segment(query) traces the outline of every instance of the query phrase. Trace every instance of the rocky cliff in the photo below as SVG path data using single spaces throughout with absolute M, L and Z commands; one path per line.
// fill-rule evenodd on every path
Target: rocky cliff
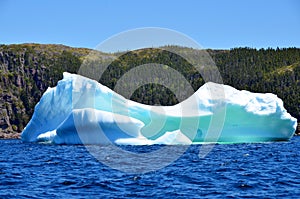
M 39 100 L 43 92 L 50 86 L 54 86 L 58 80 L 62 78 L 62 72 L 65 71 L 76 73 L 81 63 L 81 58 L 87 55 L 90 50 L 81 48 L 76 49 L 61 45 L 21 44 L 23 45 L 0 45 L 0 129 L 0 138 L 15 138 L 19 137 L 20 133 L 29 120 L 34 110 L 34 106 Z

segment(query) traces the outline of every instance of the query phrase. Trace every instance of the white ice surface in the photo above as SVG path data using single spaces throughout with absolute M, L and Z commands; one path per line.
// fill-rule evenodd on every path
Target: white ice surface
M 198 89 L 194 94 L 184 101 L 174 106 L 149 106 L 128 100 L 106 87 L 93 80 L 74 74 L 64 73 L 64 77 L 55 88 L 48 88 L 35 108 L 34 113 L 30 121 L 22 132 L 22 140 L 26 142 L 49 142 L 59 144 L 107 144 L 111 143 L 133 145 L 164 144 L 186 144 L 206 142 L 253 142 L 287 140 L 292 136 L 296 129 L 297 121 L 284 108 L 282 100 L 275 95 L 270 93 L 264 94 L 241 91 L 229 86 L 209 82 Z

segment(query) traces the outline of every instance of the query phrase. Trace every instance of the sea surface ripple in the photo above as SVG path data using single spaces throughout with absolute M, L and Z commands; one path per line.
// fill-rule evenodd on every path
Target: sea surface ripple
M 90 154 L 84 146 L 74 145 L 54 145 L 23 143 L 19 140 L 0 140 L 0 198 L 120 198 L 140 198 L 144 197 L 159 198 L 279 198 L 300 198 L 300 136 L 292 138 L 289 142 L 282 142 L 251 144 L 238 144 L 216 145 L 210 153 L 204 158 L 199 158 L 199 150 L 202 145 L 193 145 L 177 160 L 162 169 L 142 174 L 128 174 L 111 168 L 101 163 Z M 138 153 L 156 150 L 162 146 L 123 146 L 124 150 Z M 119 154 L 109 154 L 110 157 L 117 158 Z M 170 147 L 170 154 L 175 147 Z M 167 157 L 169 154 L 159 154 Z

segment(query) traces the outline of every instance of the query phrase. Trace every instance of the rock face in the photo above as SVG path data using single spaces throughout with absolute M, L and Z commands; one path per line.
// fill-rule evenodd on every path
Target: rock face
M 33 113 L 34 107 L 45 90 L 50 86 L 54 86 L 58 80 L 62 77 L 62 71 L 71 71 L 76 72 L 81 63 L 79 58 L 88 54 L 89 50 L 87 49 L 76 49 L 76 53 L 72 48 L 60 45 L 49 45 L 27 44 L 21 45 L 0 45 L 0 138 L 19 138 L 21 132 Z

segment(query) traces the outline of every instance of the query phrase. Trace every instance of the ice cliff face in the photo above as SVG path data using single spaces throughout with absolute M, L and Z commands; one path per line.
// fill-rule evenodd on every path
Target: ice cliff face
M 174 106 L 158 107 L 141 104 L 128 100 L 104 86 L 93 80 L 74 74 L 64 73 L 64 77 L 55 88 L 48 88 L 35 108 L 34 114 L 21 135 L 23 142 L 48 142 L 60 144 L 107 144 L 111 143 L 132 145 L 157 144 L 184 144 L 208 142 L 257 142 L 287 140 L 294 134 L 297 122 L 284 108 L 282 100 L 275 95 L 270 93 L 264 94 L 253 93 L 246 91 L 241 91 L 229 86 L 212 83 L 207 83 L 186 100 Z

